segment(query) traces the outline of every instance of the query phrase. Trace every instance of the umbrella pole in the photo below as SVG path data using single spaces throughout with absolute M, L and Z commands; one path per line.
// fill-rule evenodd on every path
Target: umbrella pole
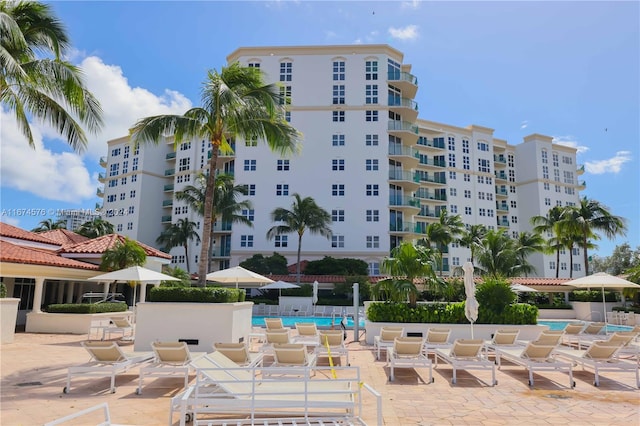
M 600 289 L 602 289 L 603 310 L 605 327 L 606 332 L 608 332 L 607 322 L 606 311 L 606 303 L 605 299 L 604 286 Z
M 474 339 L 473 324 L 473 322 L 469 323 L 471 324 L 471 339 Z

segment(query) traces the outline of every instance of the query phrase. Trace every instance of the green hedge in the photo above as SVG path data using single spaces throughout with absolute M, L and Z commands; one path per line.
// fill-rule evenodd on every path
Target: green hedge
M 104 302 L 106 303 L 80 304 L 51 304 L 45 310 L 50 313 L 66 313 L 89 314 L 97 313 L 118 312 L 125 312 L 128 308 L 127 304 L 123 302 Z
M 588 302 L 602 302 L 602 290 L 575 290 L 569 293 L 569 301 Z M 609 291 L 605 291 L 605 302 L 618 302 L 617 293 Z
M 468 323 L 464 310 L 464 302 L 427 304 L 420 304 L 414 308 L 409 307 L 407 303 L 383 302 L 373 302 L 368 306 L 367 317 L 370 321 L 377 322 L 418 323 L 433 323 L 464 324 Z M 512 304 L 504 308 L 503 312 L 496 313 L 480 306 L 477 324 L 537 324 L 538 308 L 527 304 Z
M 6 287 L 4 283 L 0 283 L 0 298 L 6 298 L 7 292 L 7 291 Z
M 148 301 L 153 302 L 180 302 L 203 303 L 226 303 L 245 302 L 246 293 L 244 289 L 234 289 L 218 287 L 155 287 L 150 290 Z

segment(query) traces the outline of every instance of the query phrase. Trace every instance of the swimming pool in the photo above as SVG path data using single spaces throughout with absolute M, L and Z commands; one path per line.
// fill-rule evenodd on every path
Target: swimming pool
M 568 324 L 577 321 L 538 321 L 537 324 L 540 325 L 548 325 L 550 330 L 563 330 Z M 617 325 L 607 324 L 607 332 L 628 331 L 632 330 L 632 327 L 628 326 Z
M 292 317 L 288 317 L 281 317 L 284 327 L 295 327 L 295 322 L 313 322 L 318 327 L 328 328 L 332 326 L 332 318 L 328 317 L 310 317 L 306 316 Z M 259 327 L 265 327 L 264 318 L 270 318 L 265 316 L 254 316 L 252 318 L 252 326 Z M 342 319 L 339 315 L 335 317 L 333 325 L 339 327 Z M 351 329 L 354 325 L 353 318 L 348 317 L 346 326 Z M 362 317 L 359 322 L 360 327 L 364 328 L 365 324 L 364 320 Z

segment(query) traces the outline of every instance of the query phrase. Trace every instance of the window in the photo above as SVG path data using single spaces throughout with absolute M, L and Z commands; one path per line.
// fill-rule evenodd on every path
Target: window
M 550 198 L 546 198 L 545 197 L 544 202 L 546 206 L 550 206 L 551 205 L 551 201 Z
M 335 122 L 344 122 L 345 120 L 345 111 L 333 111 L 332 114 L 332 121 Z
M 378 120 L 378 111 L 374 110 L 367 110 L 366 113 L 366 121 L 369 122 L 377 122 Z
M 120 195 L 120 199 L 121 201 L 126 199 L 126 193 L 121 193 Z
M 114 148 L 116 149 L 112 149 L 111 154 L 111 156 L 119 156 L 121 153 L 121 148 Z
M 292 81 L 292 62 L 281 62 L 280 65 L 280 80 L 281 82 L 288 81 Z
M 548 154 L 546 150 L 542 150 L 541 153 L 542 162 L 543 164 L 547 164 L 548 162 Z
M 511 222 L 515 224 L 516 223 L 518 223 L 518 217 L 516 216 L 511 216 Z
M 450 208 L 452 214 L 456 214 L 458 213 L 458 209 L 457 205 L 451 205 Z
M 251 196 L 255 196 L 256 192 L 256 185 L 254 184 L 248 184 L 243 186 L 246 192 L 246 195 Z
M 471 190 L 464 190 L 464 198 L 471 198 Z
M 378 85 L 373 84 L 375 85 L 366 85 L 365 88 L 365 103 L 368 104 L 378 104 Z
M 332 239 L 331 246 L 333 248 L 344 248 L 344 241 L 345 237 L 342 235 L 332 235 Z
M 558 169 L 554 169 L 554 179 L 556 182 L 560 182 L 560 174 Z
M 124 174 L 128 173 L 128 163 L 130 162 L 126 161 L 123 161 L 123 166 L 122 173 Z
M 511 185 L 509 188 L 510 193 L 514 193 L 515 195 L 516 191 L 516 187 Z
M 140 150 L 140 146 L 139 144 L 134 147 L 134 151 L 133 155 L 139 155 Z
M 477 145 L 478 150 L 481 151 L 485 151 L 485 152 L 489 151 L 489 147 L 488 143 L 484 142 L 478 142 Z
M 378 222 L 379 220 L 379 210 L 366 210 L 366 221 L 369 222 Z
M 365 138 L 365 142 L 366 146 L 378 146 L 379 139 L 379 135 L 377 134 L 366 134 Z
M 484 176 L 477 176 L 477 182 L 480 184 L 484 184 Z
M 465 215 L 471 215 L 472 213 L 472 211 L 471 207 L 467 207 L 469 206 L 465 207 Z
M 455 138 L 450 136 L 448 138 L 448 150 L 451 151 L 455 151 Z
M 131 176 L 131 182 L 137 182 L 137 174 L 135 174 Z
M 332 210 L 332 221 L 335 222 L 344 222 L 344 210 L 340 209 L 341 210 L 334 210 L 336 209 Z
M 117 224 L 117 228 L 116 226 L 117 232 L 122 232 L 123 228 L 123 224 Z
M 564 176 L 564 183 L 571 184 L 575 183 L 574 182 L 574 180 L 573 173 L 569 171 L 565 171 L 563 172 Z
M 457 196 L 457 189 L 455 188 L 449 188 L 450 196 Z
M 344 146 L 345 144 L 345 135 L 341 134 L 336 134 L 332 135 L 332 145 L 335 146 Z
M 289 123 L 291 122 L 291 112 L 289 111 L 285 111 L 285 121 Z
M 489 192 L 486 195 L 487 200 L 492 201 L 493 201 L 493 194 Z
M 478 169 L 481 173 L 482 172 L 490 173 L 490 164 L 489 160 L 485 159 L 478 159 Z
M 289 171 L 290 169 L 290 163 L 288 159 L 283 160 L 279 159 L 278 161 L 277 159 L 277 171 Z
M 470 182 L 471 180 L 471 175 L 467 173 L 466 172 L 463 176 L 464 181 L 466 182 Z
M 115 194 L 111 195 L 108 195 L 107 198 L 107 202 L 115 202 L 117 198 Z
M 258 62 L 249 62 L 248 65 L 248 67 L 253 68 L 258 68 L 259 70 L 260 66 L 260 63 Z
M 179 171 L 184 171 L 189 170 L 190 164 L 190 158 L 183 158 L 179 160 Z
M 134 214 L 135 209 L 134 206 L 129 206 L 128 210 L 128 214 Z
M 275 247 L 287 247 L 288 245 L 288 236 L 284 235 L 276 235 L 275 238 L 275 244 L 274 242 Z
M 255 211 L 254 209 L 242 209 L 240 214 L 248 220 L 253 222 L 254 221 Z
M 470 157 L 468 156 L 463 156 L 463 169 L 466 170 L 470 170 Z
M 486 209 L 482 208 L 479 208 L 479 216 L 486 216 Z
M 127 181 L 127 177 L 122 177 L 121 180 L 121 185 L 126 185 Z
M 469 152 L 469 141 L 465 139 L 463 139 L 462 142 L 462 152 L 468 154 Z
M 366 159 L 366 171 L 375 171 L 379 170 L 379 160 L 377 159 Z
M 289 194 L 289 185 L 287 184 L 277 184 L 276 187 L 276 196 L 288 196 Z
M 110 172 L 109 176 L 117 176 L 119 172 L 119 163 L 114 163 L 110 165 Z
M 581 271 L 581 264 L 577 263 L 574 263 L 573 266 L 573 271 Z
M 254 236 L 252 235 L 241 235 L 241 239 L 240 246 L 243 247 L 253 247 Z
M 244 171 L 255 171 L 256 169 L 256 161 L 258 160 L 244 160 Z
M 449 173 L 449 179 L 452 180 L 456 180 L 456 173 L 457 172 L 451 171 Z
M 345 167 L 345 160 L 343 159 L 333 159 L 332 162 L 332 170 L 335 171 L 344 171 Z
M 257 138 L 250 138 L 245 140 L 245 146 L 248 147 L 257 147 L 258 143 Z
M 490 217 L 494 217 L 494 210 L 492 209 L 488 209 L 487 212 L 487 216 Z
M 456 163 L 455 154 L 451 153 L 449 153 L 448 156 L 448 162 L 449 167 L 456 167 Z
M 563 164 L 569 164 L 569 165 L 573 164 L 573 162 L 572 158 L 567 156 L 563 156 L 562 159 Z
M 556 167 L 560 166 L 559 165 L 558 158 L 558 154 L 556 153 L 552 153 L 553 166 Z
M 335 104 L 341 104 L 339 105 L 345 104 L 345 85 L 333 85 L 333 93 L 332 102 L 335 106 Z
M 543 185 L 544 190 L 548 190 L 546 191 L 550 190 L 550 184 L 546 182 Z
M 460 258 L 458 257 L 452 257 L 452 265 L 455 266 L 460 266 Z
M 549 264 L 549 269 L 554 270 L 556 269 L 556 262 L 554 261 L 550 261 Z
M 180 151 L 186 151 L 191 149 L 191 142 L 189 141 L 190 142 L 181 143 L 180 146 Z
M 376 61 L 366 61 L 365 64 L 365 79 L 368 80 L 378 80 L 378 62 Z
M 378 196 L 379 194 L 379 185 L 377 184 L 367 184 L 366 187 L 366 195 L 369 196 Z
M 128 158 L 129 158 L 130 151 L 130 147 L 129 146 L 125 146 L 124 149 L 124 153 L 123 158 L 127 159 Z
M 332 196 L 344 196 L 345 194 L 344 184 L 333 184 L 332 187 Z
M 344 81 L 345 79 L 345 62 L 343 61 L 334 61 L 333 64 L 333 80 L 336 81 Z
M 380 266 L 379 262 L 370 262 L 368 265 L 368 272 L 370 276 L 375 276 L 380 274 Z
M 113 187 L 117 186 L 118 182 L 118 180 L 116 179 L 111 179 L 110 181 L 109 179 L 108 187 Z
M 133 228 L 133 222 L 128 222 L 127 225 L 127 230 L 132 230 Z
M 485 198 L 485 193 L 483 192 L 478 192 L 478 199 L 484 200 Z
M 379 236 L 366 236 L 366 248 L 379 248 L 380 244 L 379 243 Z
M 279 104 L 282 105 L 290 105 L 291 103 L 292 91 L 292 86 L 281 86 L 279 89 L 279 93 L 280 95 L 279 100 Z

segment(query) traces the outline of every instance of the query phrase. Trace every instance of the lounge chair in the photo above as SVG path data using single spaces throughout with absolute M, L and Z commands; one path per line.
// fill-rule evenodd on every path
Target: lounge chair
M 635 358 L 640 364 L 640 344 L 634 340 L 639 336 L 639 332 L 633 331 L 620 331 L 612 334 L 607 339 L 601 340 L 594 339 L 593 341 L 609 342 L 618 343 L 621 347 L 617 354 L 619 358 Z M 588 347 L 592 342 L 587 343 Z M 598 337 L 604 337 L 603 335 Z
M 281 318 L 264 318 L 265 323 L 267 331 L 268 330 L 281 330 L 285 329 Z
M 307 374 L 308 370 L 313 371 L 313 369 L 316 365 L 317 357 L 315 353 L 309 353 L 304 344 L 290 343 L 273 343 L 274 357 L 274 363 L 270 366 L 275 367 L 296 367 L 297 372 L 303 371 Z M 281 375 L 283 370 L 278 369 L 278 373 Z M 269 369 L 275 373 L 276 369 Z M 300 369 L 304 367 L 304 371 Z
M 213 344 L 215 350 L 220 352 L 240 366 L 252 368 L 262 366 L 263 362 L 264 354 L 259 352 L 257 353 L 249 351 L 247 344 L 243 343 L 221 343 L 217 342 Z
M 291 339 L 293 343 L 303 343 L 308 346 L 312 346 L 314 347 L 318 345 L 319 341 L 318 329 L 315 323 L 295 323 L 296 331 L 297 329 L 298 334 Z
M 432 362 L 423 352 L 424 338 L 418 337 L 396 337 L 392 347 L 387 349 L 387 360 L 390 370 L 389 380 L 394 381 L 394 370 L 397 368 L 416 368 L 423 367 L 429 369 L 429 377 L 428 384 L 434 381 L 433 377 Z
M 583 370 L 587 367 L 593 368 L 594 372 L 594 386 L 599 386 L 599 375 L 600 371 L 623 371 L 634 370 L 636 378 L 636 386 L 640 389 L 640 375 L 638 362 L 629 362 L 618 358 L 617 355 L 622 346 L 616 342 L 604 342 L 594 341 L 587 350 L 568 349 L 560 348 L 556 350 L 556 355 L 570 360 L 582 366 Z
M 349 366 L 349 353 L 344 341 L 344 334 L 342 330 L 319 330 L 319 339 L 320 343 L 316 348 L 316 354 L 318 358 L 325 357 L 332 359 L 335 357 L 345 356 L 345 365 Z
M 120 334 L 123 340 L 134 340 L 134 326 L 127 317 L 110 317 L 111 325 L 103 329 L 103 341 L 107 335 L 110 340 L 112 334 Z
M 387 349 L 393 346 L 394 340 L 397 337 L 402 337 L 404 333 L 404 327 L 381 327 L 380 334 L 374 337 L 374 349 L 376 352 L 376 359 L 380 360 L 380 352 L 382 348 Z
M 87 376 L 110 377 L 110 389 L 111 393 L 115 393 L 115 377 L 116 375 L 127 371 L 134 366 L 153 358 L 153 352 L 146 353 L 124 354 L 116 342 L 100 341 L 88 341 L 81 343 L 91 357 L 90 361 L 84 364 L 76 366 L 72 366 L 68 368 L 67 380 L 66 385 L 63 390 L 64 393 L 69 393 L 71 389 L 71 381 L 72 377 L 81 376 Z
M 451 329 L 447 328 L 429 328 L 425 339 L 424 350 L 427 357 L 430 353 L 434 354 L 436 349 L 442 349 L 451 348 L 452 344 L 450 340 Z
M 457 380 L 457 370 L 491 370 L 492 374 L 491 386 L 498 384 L 495 378 L 495 363 L 489 360 L 483 350 L 484 341 L 480 339 L 457 339 L 449 350 L 443 348 L 435 349 L 435 367 L 437 368 L 439 358 L 452 366 L 453 372 L 452 383 L 455 384 Z
M 519 330 L 515 329 L 498 329 L 492 336 L 491 340 L 485 343 L 485 350 L 487 351 L 487 355 L 495 354 L 496 349 L 501 348 L 522 348 L 521 344 L 516 340 L 519 334 Z
M 273 345 L 277 343 L 291 343 L 288 329 L 282 329 L 280 330 L 269 330 L 265 332 L 265 343 L 260 348 L 260 352 L 263 352 L 265 354 L 273 354 Z
M 141 367 L 139 374 L 139 384 L 136 393 L 142 394 L 143 381 L 145 376 L 166 377 L 172 377 L 178 375 L 183 376 L 184 380 L 184 387 L 187 387 L 189 379 L 190 363 L 193 359 L 186 342 L 152 342 L 151 344 L 154 354 L 154 359 L 152 363 Z
M 99 424 L 99 426 L 119 426 L 111 422 L 111 418 L 107 402 L 102 403 L 94 406 L 74 413 L 55 420 L 44 424 L 44 426 L 57 426 L 75 420 L 79 418 L 93 413 L 96 411 L 102 411 L 104 417 L 104 421 Z
M 538 370 L 567 372 L 569 376 L 569 387 L 572 388 L 576 385 L 573 379 L 572 366 L 572 362 L 562 362 L 553 355 L 557 345 L 545 345 L 534 342 L 529 342 L 525 348 L 503 347 L 499 346 L 495 347 L 496 361 L 499 370 L 501 367 L 501 360 L 505 359 L 513 363 L 524 367 L 528 370 L 529 376 L 529 386 L 534 387 L 534 372 Z
M 567 333 L 565 327 L 565 333 L 563 336 L 563 344 L 570 346 L 574 344 L 577 344 L 578 349 L 582 349 L 582 343 L 594 340 L 597 335 L 600 339 L 602 337 L 606 327 L 605 323 L 599 322 L 588 323 L 588 325 L 578 333 L 570 332 L 572 333 Z M 567 329 L 568 328 L 571 324 L 567 325 Z

